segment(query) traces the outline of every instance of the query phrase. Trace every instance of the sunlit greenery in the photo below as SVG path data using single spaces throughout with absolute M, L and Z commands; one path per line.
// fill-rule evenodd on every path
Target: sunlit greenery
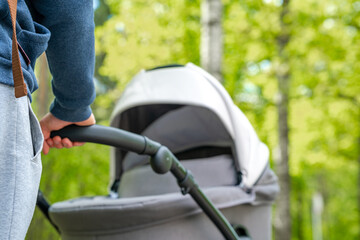
M 360 239 L 360 222 L 357 205 L 359 165 L 360 111 L 360 12 L 360 1 L 324 0 L 296 0 L 290 2 L 290 12 L 285 20 L 289 22 L 291 39 L 287 48 L 291 76 L 290 97 L 290 173 L 292 177 L 291 206 L 293 225 L 293 239 L 311 239 L 311 200 L 314 193 L 321 193 L 324 199 L 324 209 L 322 217 L 323 239 Z M 97 72 L 98 80 L 107 91 L 99 94 L 93 107 L 100 124 L 107 124 L 114 105 L 127 83 L 140 69 L 173 63 L 185 64 L 189 61 L 199 65 L 200 23 L 200 0 L 108 0 L 99 2 L 98 10 L 107 4 L 111 14 L 102 17 L 106 20 L 96 28 L 96 54 L 102 57 Z M 280 67 L 276 39 L 280 29 L 279 18 L 282 0 L 224 0 L 224 52 L 223 63 L 224 85 L 237 105 L 245 112 L 257 131 L 259 136 L 269 147 L 272 153 L 271 162 L 278 151 L 276 101 L 278 88 L 274 69 Z M 80 148 L 68 150 L 52 150 L 50 156 L 43 156 L 43 173 L 41 187 L 46 196 L 53 202 L 84 195 L 106 194 L 108 185 L 109 159 L 109 148 L 89 144 Z M 59 239 L 57 235 L 38 212 L 28 233 L 28 239 Z

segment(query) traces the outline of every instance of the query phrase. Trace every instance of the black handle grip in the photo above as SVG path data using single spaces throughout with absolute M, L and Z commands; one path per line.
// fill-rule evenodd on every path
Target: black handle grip
M 58 131 L 54 131 L 51 133 L 51 137 L 59 136 L 62 138 L 68 138 L 72 141 L 85 142 L 89 142 L 107 145 L 116 147 L 124 149 L 128 151 L 139 153 L 144 153 L 147 147 L 147 139 L 143 136 L 139 135 L 116 128 L 97 125 L 87 126 L 82 126 L 70 125 Z

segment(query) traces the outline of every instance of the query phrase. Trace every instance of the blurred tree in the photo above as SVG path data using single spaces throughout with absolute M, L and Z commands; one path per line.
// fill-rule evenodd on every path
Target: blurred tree
M 94 75 L 95 77 L 98 81 L 106 86 L 106 88 L 114 88 L 116 84 L 114 81 L 113 81 L 108 77 L 100 73 L 99 70 L 103 64 L 104 60 L 106 56 L 106 53 L 102 51 L 98 51 L 96 55 L 95 67 L 95 71 Z M 111 16 L 110 8 L 109 7 L 105 0 L 98 0 L 97 5 L 95 9 L 94 16 L 95 25 L 98 26 L 102 26 Z
M 290 205 L 292 228 L 292 240 L 312 239 L 311 214 L 311 198 L 316 191 L 324 197 L 324 211 L 322 217 L 323 239 L 359 239 L 360 233 L 360 151 L 360 112 L 360 85 L 358 77 L 360 73 L 360 3 L 356 0 L 343 1 L 337 0 L 313 0 L 293 1 L 288 5 L 289 13 L 280 19 L 285 2 L 281 0 L 223 0 L 223 56 L 222 72 L 225 86 L 236 103 L 245 113 L 257 131 L 260 138 L 272 149 L 277 149 L 279 141 L 278 130 L 277 95 L 279 85 L 277 79 L 281 58 L 291 70 L 291 83 L 288 88 L 288 103 L 289 153 L 289 172 L 291 179 Z M 107 125 L 115 102 L 130 79 L 142 68 L 150 68 L 164 64 L 193 62 L 200 65 L 201 0 L 99 0 L 99 7 L 106 5 L 96 28 L 97 79 L 106 86 L 106 94 L 99 94 L 93 107 L 99 123 Z M 108 175 L 108 149 L 90 145 L 79 149 L 55 151 L 43 158 L 44 167 L 41 187 L 52 202 L 85 194 L 105 194 Z M 27 239 L 59 239 L 57 235 L 37 211 Z M 281 20 L 287 25 L 290 38 L 281 55 L 278 40 L 284 30 Z M 278 151 L 272 151 L 271 160 L 272 165 Z M 34 95 L 34 109 L 40 99 Z
M 52 96 L 50 93 L 50 82 L 51 76 L 49 70 L 45 52 L 39 58 L 37 61 L 38 79 L 38 84 L 39 86 L 37 98 L 37 102 L 38 102 L 36 110 L 37 117 L 41 119 L 48 111 L 50 102 L 50 96 Z
M 165 65 L 173 63 L 180 63 L 184 64 L 188 61 L 199 63 L 200 10 L 198 1 L 176 0 L 149 1 L 141 0 L 129 1 L 131 0 L 115 1 L 107 1 L 110 11 L 110 17 L 103 25 L 96 27 L 96 52 L 97 56 L 103 56 L 103 63 L 98 70 L 99 74 L 108 77 L 110 81 L 115 83 L 117 87 L 111 87 L 105 96 L 98 96 L 96 103 L 102 106 L 96 110 L 97 117 L 101 119 L 108 119 L 114 106 L 116 99 L 119 97 L 122 90 L 133 76 L 141 69 L 152 68 L 161 65 Z
M 278 55 L 279 60 L 275 71 L 278 82 L 278 93 L 276 101 L 278 112 L 279 154 L 278 159 L 275 159 L 275 167 L 279 180 L 279 184 L 281 190 L 277 199 L 275 215 L 275 238 L 279 240 L 286 240 L 291 239 L 291 224 L 292 220 L 290 210 L 290 190 L 291 186 L 289 170 L 289 151 L 290 147 L 289 142 L 289 125 L 288 121 L 289 109 L 288 111 L 289 103 L 289 97 L 291 73 L 289 61 L 289 55 L 286 51 L 286 46 L 288 45 L 290 38 L 289 6 L 290 0 L 283 0 L 282 9 L 280 15 L 280 21 L 281 27 L 278 37 L 277 35 Z
M 223 9 L 221 0 L 202 0 L 201 9 L 201 25 L 202 23 L 201 32 L 201 67 L 205 69 L 217 79 L 221 82 L 223 82 L 222 69 L 223 45 L 223 41 L 222 20 L 223 15 L 222 13 Z

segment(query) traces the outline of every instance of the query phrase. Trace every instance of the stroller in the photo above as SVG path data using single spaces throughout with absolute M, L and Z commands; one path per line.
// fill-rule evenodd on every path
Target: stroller
M 111 127 L 94 126 L 88 127 L 78 127 L 72 126 L 52 134 L 68 137 L 72 140 L 94 142 L 118 147 L 112 150 L 111 163 L 111 186 L 109 196 L 82 197 L 49 205 L 40 193 L 38 199 L 38 205 L 51 222 L 59 231 L 63 239 L 99 239 L 103 240 L 120 239 L 245 239 L 263 240 L 271 239 L 271 206 L 279 189 L 276 177 L 268 166 L 269 152 L 267 147 L 260 142 L 250 123 L 240 110 L 234 105 L 230 97 L 220 83 L 201 68 L 190 63 L 186 65 L 171 65 L 143 71 L 137 74 L 124 91 L 114 110 L 111 120 Z

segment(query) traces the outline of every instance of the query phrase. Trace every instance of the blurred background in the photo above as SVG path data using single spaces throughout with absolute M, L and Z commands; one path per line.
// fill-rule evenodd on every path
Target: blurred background
M 360 239 L 360 10 L 360 1 L 327 0 L 104 0 L 94 0 L 96 49 L 96 69 L 94 79 L 97 90 L 97 98 L 92 107 L 99 124 L 108 125 L 111 113 L 116 102 L 127 83 L 139 70 L 174 63 L 184 64 L 191 62 L 204 68 L 222 82 L 235 102 L 251 121 L 261 140 L 267 144 L 271 151 L 271 165 L 279 177 L 281 192 L 274 207 L 273 224 L 273 239 L 279 240 L 294 239 Z M 87 144 L 83 147 L 59 150 L 53 148 L 49 155 L 42 157 L 43 167 L 41 189 L 50 201 L 54 202 L 85 195 L 106 195 L 109 183 L 109 147 Z M 48 69 L 45 54 L 37 61 L 36 70 L 40 87 L 34 97 L 33 107 L 39 119 L 46 114 L 53 98 L 50 87 L 51 76 Z M 26 239 L 59 239 L 58 235 L 37 209 Z

